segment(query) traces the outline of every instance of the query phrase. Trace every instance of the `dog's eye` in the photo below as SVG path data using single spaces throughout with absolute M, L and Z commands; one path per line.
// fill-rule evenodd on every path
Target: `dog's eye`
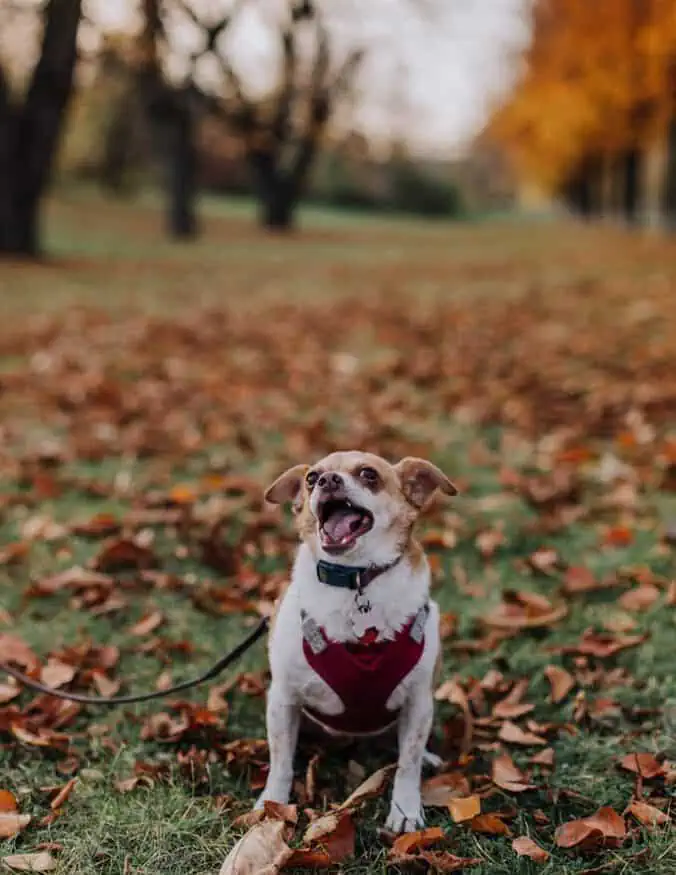
M 309 489 L 312 489 L 316 483 L 319 477 L 319 473 L 316 471 L 310 471 L 306 476 L 306 483 Z
M 376 470 L 370 467 L 364 467 L 360 469 L 359 474 L 360 479 L 368 485 L 373 485 L 377 483 L 379 479 L 379 476 Z

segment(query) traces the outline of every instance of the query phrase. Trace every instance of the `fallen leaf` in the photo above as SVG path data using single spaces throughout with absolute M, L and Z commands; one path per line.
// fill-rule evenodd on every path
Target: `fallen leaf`
M 654 605 L 660 596 L 660 591 L 654 584 L 645 583 L 626 592 L 620 597 L 619 602 L 620 606 L 628 611 L 644 612 Z
M 574 594 L 592 592 L 600 587 L 594 575 L 589 569 L 579 566 L 570 566 L 564 574 L 563 589 L 567 594 Z
M 39 659 L 33 651 L 22 639 L 15 635 L 10 633 L 0 633 L 0 661 L 7 663 L 15 664 L 23 667 L 26 671 L 31 672 L 38 668 L 40 664 Z
M 551 699 L 554 704 L 558 704 L 562 702 L 575 685 L 575 680 L 566 670 L 558 666 L 553 665 L 549 665 L 544 670 L 545 676 L 549 682 L 551 687 Z
M 607 546 L 618 547 L 625 547 L 630 545 L 633 541 L 633 533 L 627 526 L 615 526 L 610 528 L 604 533 L 603 544 Z
M 10 838 L 16 835 L 30 823 L 31 819 L 31 815 L 22 815 L 15 811 L 2 811 L 0 814 L 0 839 Z
M 0 792 L 0 813 L 13 812 L 18 811 L 18 803 L 16 798 L 12 792 L 7 790 L 2 789 Z
M 137 543 L 130 539 L 123 538 L 106 542 L 93 561 L 93 567 L 96 571 L 105 572 L 117 572 L 131 570 L 148 569 L 156 567 L 158 563 L 157 558 L 150 549 Z
M 2 858 L 3 863 L 9 868 L 15 871 L 34 872 L 42 873 L 50 871 L 56 868 L 56 861 L 49 851 L 40 851 L 42 852 L 9 855 Z
M 381 796 L 387 786 L 394 767 L 390 766 L 379 769 L 375 772 L 360 785 L 356 788 L 352 794 L 338 807 L 337 811 L 353 810 L 368 799 Z
M 651 779 L 665 775 L 665 766 L 657 761 L 655 757 L 648 753 L 633 753 L 625 756 L 620 763 L 620 767 L 625 770 L 635 773 L 646 779 Z
M 626 809 L 625 813 L 631 814 L 638 822 L 647 827 L 653 827 L 666 824 L 670 822 L 670 818 L 667 814 L 656 807 L 645 802 L 637 800 L 633 800 Z
M 435 776 L 425 781 L 421 787 L 422 803 L 424 807 L 434 807 L 447 808 L 451 800 L 455 798 L 470 795 L 470 788 L 468 780 L 462 772 L 452 772 Z
M 55 659 L 49 659 L 46 665 L 41 669 L 41 682 L 46 685 L 53 688 L 58 688 L 72 681 L 76 673 L 75 667 Z
M 481 814 L 474 817 L 471 821 L 469 825 L 473 832 L 476 832 L 491 835 L 511 835 L 510 829 L 501 818 L 494 814 Z
M 148 635 L 157 629 L 164 621 L 164 616 L 161 611 L 156 610 L 147 614 L 129 629 L 129 634 L 138 637 L 143 637 Z
M 285 823 L 277 820 L 264 820 L 251 828 L 235 845 L 225 859 L 219 871 L 219 875 L 276 875 L 284 866 L 294 853 L 284 840 Z
M 510 721 L 505 721 L 502 725 L 498 734 L 498 738 L 502 741 L 523 746 L 546 745 L 546 740 L 535 734 L 522 729 L 517 725 Z
M 539 846 L 535 841 L 528 837 L 521 837 L 513 840 L 512 847 L 518 856 L 525 856 L 537 863 L 544 863 L 549 859 L 550 854 Z
M 529 762 L 533 764 L 548 767 L 553 767 L 555 762 L 555 753 L 552 747 L 547 747 L 531 757 Z
M 626 836 L 626 825 L 623 818 L 611 808 L 603 807 L 593 815 L 587 818 L 571 821 L 557 828 L 555 835 L 555 841 L 558 847 L 569 848 L 582 846 L 588 849 L 599 845 L 618 847 Z
M 332 865 L 340 862 L 354 855 L 356 833 L 351 814 L 347 811 L 338 813 L 335 827 L 330 831 L 323 831 L 318 835 L 316 830 L 312 839 L 308 838 L 312 823 L 305 834 L 304 839 L 306 843 L 311 844 L 328 855 Z
M 566 604 L 553 605 L 545 598 L 532 593 L 509 591 L 505 591 L 500 605 L 482 618 L 487 625 L 510 631 L 518 631 L 522 629 L 544 627 L 552 625 L 564 618 L 568 612 L 568 608 Z
M 51 802 L 50 806 L 53 811 L 59 809 L 70 796 L 77 782 L 77 778 L 73 778 L 64 785 Z
M 458 823 L 470 820 L 480 814 L 481 808 L 481 800 L 477 795 L 457 798 L 451 800 L 448 805 L 449 811 L 454 822 Z
M 494 784 L 509 792 L 518 793 L 533 789 L 534 785 L 528 782 L 527 778 L 516 766 L 510 756 L 506 754 L 502 754 L 493 760 L 492 767 L 492 780 Z
M 407 855 L 430 847 L 446 839 L 446 833 L 439 827 L 430 827 L 425 829 L 404 834 L 398 837 L 394 842 L 391 849 L 392 854 L 402 854 Z

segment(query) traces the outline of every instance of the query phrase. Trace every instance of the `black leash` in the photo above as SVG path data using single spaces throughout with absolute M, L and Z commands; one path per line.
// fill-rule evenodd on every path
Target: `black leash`
M 247 637 L 214 664 L 204 673 L 196 678 L 184 681 L 165 689 L 142 694 L 107 697 L 92 696 L 64 691 L 46 686 L 0 660 L 0 671 L 5 672 L 17 680 L 23 685 L 37 692 L 55 697 L 88 705 L 117 705 L 137 703 L 165 697 L 199 685 L 215 677 L 239 658 L 265 634 L 268 628 L 268 618 L 263 618 Z

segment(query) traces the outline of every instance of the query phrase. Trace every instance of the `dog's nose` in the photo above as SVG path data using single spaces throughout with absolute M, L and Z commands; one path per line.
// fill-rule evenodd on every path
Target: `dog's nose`
M 340 489 L 343 485 L 343 481 L 340 475 L 334 472 L 329 472 L 322 475 L 317 482 L 317 486 L 322 490 L 328 492 L 334 492 Z

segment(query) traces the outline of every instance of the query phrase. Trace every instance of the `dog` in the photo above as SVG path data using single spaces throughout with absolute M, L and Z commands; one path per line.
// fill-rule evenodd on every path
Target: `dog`
M 259 809 L 268 800 L 287 804 L 292 787 L 294 754 L 302 718 L 334 736 L 375 736 L 397 727 L 398 759 L 386 827 L 395 833 L 415 831 L 424 825 L 421 801 L 421 772 L 424 761 L 437 766 L 441 761 L 426 750 L 433 719 L 433 684 L 440 653 L 439 609 L 429 597 L 430 571 L 424 552 L 412 534 L 415 522 L 437 489 L 452 497 L 458 490 L 440 469 L 424 459 L 408 457 L 393 465 L 377 455 L 353 451 L 333 453 L 312 466 L 300 464 L 284 472 L 265 492 L 266 501 L 278 505 L 291 504 L 300 540 L 290 582 L 275 611 L 268 643 L 271 678 L 266 709 L 270 764 L 266 785 L 256 804 Z

